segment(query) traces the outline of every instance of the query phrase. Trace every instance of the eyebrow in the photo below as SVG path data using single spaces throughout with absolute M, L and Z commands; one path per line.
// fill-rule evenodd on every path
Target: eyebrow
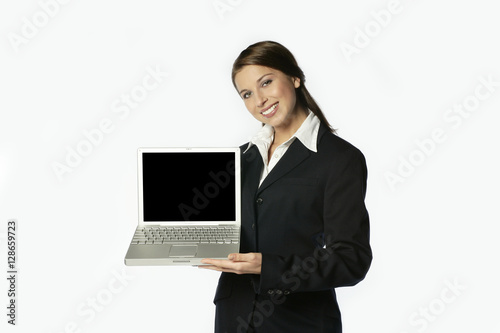
M 269 73 L 265 74 L 259 78 L 256 82 L 260 82 L 265 76 L 273 74 L 274 73 Z M 241 89 L 243 90 L 239 91 L 240 96 L 243 92 L 248 91 L 248 89 Z

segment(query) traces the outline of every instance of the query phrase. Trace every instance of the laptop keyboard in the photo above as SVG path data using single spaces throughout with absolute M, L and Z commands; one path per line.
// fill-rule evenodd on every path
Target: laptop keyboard
M 239 228 L 231 226 L 214 226 L 202 227 L 198 226 L 170 227 L 154 226 L 156 227 L 150 227 L 138 228 L 135 233 L 131 244 L 167 244 L 188 243 L 211 244 L 237 244 L 239 241 Z

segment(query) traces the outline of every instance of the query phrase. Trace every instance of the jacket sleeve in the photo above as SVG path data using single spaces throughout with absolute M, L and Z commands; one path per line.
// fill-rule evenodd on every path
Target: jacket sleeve
M 254 287 L 257 293 L 277 294 L 307 291 L 317 291 L 338 287 L 355 285 L 364 278 L 371 264 L 372 254 L 369 242 L 369 217 L 364 202 L 366 190 L 367 171 L 365 158 L 358 149 L 350 149 L 340 158 L 336 158 L 330 167 L 324 188 L 323 216 L 324 224 L 324 230 L 320 244 L 309 255 L 303 256 L 296 255 L 284 256 L 263 253 L 261 275 L 255 277 Z

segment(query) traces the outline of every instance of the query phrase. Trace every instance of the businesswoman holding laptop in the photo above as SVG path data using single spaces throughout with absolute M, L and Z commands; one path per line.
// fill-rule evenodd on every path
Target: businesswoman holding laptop
M 216 307 L 215 331 L 232 333 L 247 332 L 271 333 L 282 332 L 327 332 L 338 333 L 342 331 L 341 318 L 334 288 L 355 285 L 364 278 L 370 266 L 372 255 L 369 243 L 369 216 L 364 204 L 367 174 L 366 164 L 363 154 L 354 146 L 337 136 L 305 86 L 305 76 L 291 53 L 283 46 L 275 42 L 267 41 L 251 45 L 241 53 L 234 63 L 232 73 L 233 84 L 248 110 L 263 126 L 250 142 L 241 147 L 242 216 L 241 253 L 230 254 L 227 260 L 204 259 L 204 268 L 222 271 L 214 300 Z

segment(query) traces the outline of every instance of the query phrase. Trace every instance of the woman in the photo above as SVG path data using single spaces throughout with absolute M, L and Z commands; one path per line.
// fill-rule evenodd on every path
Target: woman
M 372 255 L 369 243 L 369 218 L 364 204 L 367 172 L 364 156 L 359 150 L 336 135 L 318 106 L 305 87 L 305 77 L 291 53 L 283 46 L 275 42 L 266 41 L 251 45 L 240 54 L 233 65 L 232 80 L 247 109 L 263 126 L 250 142 L 242 146 L 242 214 L 241 253 L 229 255 L 228 260 L 203 259 L 206 266 L 199 267 L 222 271 L 214 300 L 216 307 L 215 332 L 342 332 L 341 319 L 334 288 L 354 285 L 364 278 L 370 266 Z

